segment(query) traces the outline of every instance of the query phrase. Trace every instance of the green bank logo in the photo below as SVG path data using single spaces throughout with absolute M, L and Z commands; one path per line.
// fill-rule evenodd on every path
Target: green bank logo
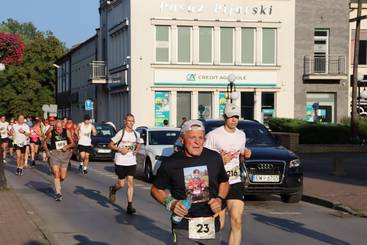
M 190 73 L 186 75 L 186 81 L 196 81 L 196 74 Z

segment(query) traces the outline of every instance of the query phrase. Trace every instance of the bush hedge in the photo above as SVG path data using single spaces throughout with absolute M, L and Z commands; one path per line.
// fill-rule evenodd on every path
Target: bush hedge
M 300 144 L 342 144 L 361 143 L 367 141 L 367 120 L 360 120 L 359 127 L 359 138 L 356 143 L 356 141 L 352 139 L 350 125 L 345 120 L 343 124 L 335 124 L 313 123 L 307 122 L 303 120 L 298 119 L 280 118 L 273 118 L 268 121 L 268 125 L 271 130 L 275 132 L 294 132 L 300 134 L 299 141 Z

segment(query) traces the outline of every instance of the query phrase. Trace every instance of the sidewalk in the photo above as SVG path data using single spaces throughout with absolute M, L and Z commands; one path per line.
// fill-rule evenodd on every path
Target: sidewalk
M 341 204 L 350 208 L 358 214 L 362 214 L 367 215 L 367 153 L 329 153 L 327 154 L 300 154 L 300 157 L 304 166 L 304 195 L 317 199 L 331 201 L 335 206 Z M 343 159 L 339 171 L 339 176 L 335 176 L 335 159 Z
M 14 191 L 10 190 L 11 191 L 0 191 L 0 245 L 46 245 L 50 243 L 44 238 L 44 236 L 33 222 L 32 222 L 30 217 L 21 201 L 17 196 Z

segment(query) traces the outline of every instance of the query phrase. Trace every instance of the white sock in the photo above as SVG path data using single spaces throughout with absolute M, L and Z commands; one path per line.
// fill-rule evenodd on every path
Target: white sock
M 87 167 L 85 166 L 84 165 L 83 170 L 87 170 Z
M 80 165 L 83 166 L 83 162 L 80 162 Z

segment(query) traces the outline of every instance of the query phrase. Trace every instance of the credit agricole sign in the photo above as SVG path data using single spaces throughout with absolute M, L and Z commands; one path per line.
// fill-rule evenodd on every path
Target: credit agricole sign
M 197 14 L 212 13 L 220 15 L 231 16 L 268 16 L 272 15 L 273 9 L 273 5 L 257 4 L 240 4 L 218 3 L 214 2 L 210 4 L 200 3 L 175 3 L 171 1 L 161 1 L 160 7 L 161 13 L 174 13 Z

